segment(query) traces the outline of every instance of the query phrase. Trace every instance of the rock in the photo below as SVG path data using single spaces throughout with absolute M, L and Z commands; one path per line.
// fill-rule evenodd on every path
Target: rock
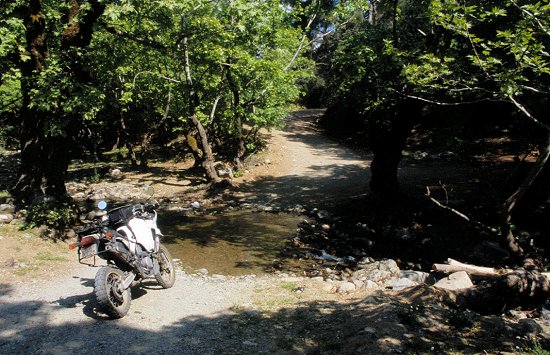
M 376 283 L 371 280 L 366 280 L 363 287 L 365 289 L 374 289 L 379 287 Z
M 332 293 L 336 291 L 336 286 L 333 282 L 327 281 L 326 281 L 322 287 L 323 292 Z
M 96 201 L 104 200 L 106 199 L 106 195 L 101 193 L 95 193 L 97 194 L 93 194 L 87 199 L 91 200 Z
M 386 259 L 379 262 L 379 269 L 383 271 L 388 271 L 394 275 L 398 276 L 400 271 L 397 264 L 394 260 L 390 259 Z
M 422 283 L 433 284 L 437 281 L 431 274 L 424 272 L 420 271 L 408 270 L 401 270 L 400 273 L 399 277 L 402 278 L 406 278 L 410 280 L 418 283 Z
M 9 224 L 14 218 L 15 217 L 11 214 L 0 214 L 0 224 Z
M 316 213 L 318 218 L 321 220 L 331 220 L 332 216 L 330 213 L 324 210 L 321 210 Z
M 84 192 L 78 192 L 74 194 L 71 197 L 76 200 L 85 200 L 87 196 Z
M 205 268 L 203 268 L 201 269 L 195 270 L 195 273 L 199 275 L 208 275 L 209 271 Z
M 473 284 L 467 273 L 463 271 L 459 271 L 450 275 L 447 277 L 440 280 L 433 285 L 436 287 L 451 290 L 455 290 L 473 287 Z
M 3 203 L 5 204 L 0 204 L 0 213 L 5 214 L 10 214 L 14 213 L 15 209 L 15 207 L 14 205 Z
M 533 338 L 542 332 L 542 327 L 534 320 L 529 318 L 519 319 L 518 324 L 523 334 L 528 337 Z
M 391 285 L 391 286 L 394 291 L 398 291 L 411 287 L 416 286 L 419 284 L 418 283 L 407 278 L 401 278 L 397 280 Z
M 367 304 L 377 305 L 382 303 L 384 302 L 374 296 L 368 296 L 362 301 Z
M 371 257 L 364 257 L 359 261 L 358 266 L 361 268 L 365 268 L 367 265 L 375 262 L 375 259 Z
M 355 280 L 351 280 L 351 282 L 355 285 L 357 289 L 359 289 L 363 288 L 363 287 L 365 283 L 365 281 Z
M 200 207 L 200 203 L 197 201 L 195 201 L 191 203 L 191 207 L 195 209 L 199 209 Z
M 356 287 L 353 282 L 347 282 L 347 281 L 340 284 L 337 289 L 337 293 L 343 294 L 345 293 L 349 293 L 355 291 Z
M 214 274 L 211 276 L 212 280 L 217 281 L 226 281 L 227 279 L 227 277 L 223 275 L 218 274 Z
M 64 232 L 65 239 L 66 238 L 70 239 L 71 238 L 75 238 L 76 236 L 76 232 L 72 229 L 66 229 Z
M 121 170 L 117 168 L 111 170 L 109 174 L 111 177 L 116 178 L 121 178 L 122 176 L 123 175 Z

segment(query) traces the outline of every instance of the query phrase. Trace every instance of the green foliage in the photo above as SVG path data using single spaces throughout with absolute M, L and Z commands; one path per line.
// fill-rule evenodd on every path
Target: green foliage
M 23 228 L 32 228 L 44 225 L 56 230 L 60 230 L 68 226 L 70 226 L 76 221 L 77 215 L 77 210 L 73 204 L 67 203 L 44 202 L 37 204 L 31 205 L 27 211 L 26 222 Z
M 283 119 L 301 94 L 297 81 L 312 75 L 312 63 L 302 55 L 304 32 L 294 26 L 295 15 L 292 8 L 284 8 L 279 1 L 225 1 L 214 2 L 171 0 L 148 2 L 123 1 L 105 2 L 105 10 L 94 29 L 91 44 L 84 46 L 64 46 L 62 33 L 67 29 L 65 22 L 70 3 L 43 0 L 42 12 L 46 23 L 46 43 L 48 50 L 43 67 L 29 77 L 21 78 L 21 67 L 32 58 L 26 48 L 25 27 L 20 12 L 16 11 L 19 2 L 9 5 L 0 21 L 0 122 L 12 120 L 1 127 L 17 127 L 22 100 L 23 83 L 28 83 L 28 108 L 44 114 L 46 135 L 66 137 L 81 146 L 74 150 L 90 151 L 98 147 L 111 147 L 120 136 L 121 118 L 125 121 L 129 142 L 141 142 L 144 135 L 153 133 L 164 143 L 179 135 L 190 131 L 188 89 L 184 74 L 182 39 L 184 35 L 188 37 L 191 71 L 196 91 L 197 116 L 206 127 L 211 141 L 217 142 L 214 148 L 220 151 L 235 151 L 239 137 L 244 137 L 247 144 L 255 144 L 253 135 L 246 135 L 242 124 L 255 130 L 281 126 Z M 91 9 L 91 3 L 84 2 L 75 21 L 80 21 Z M 159 125 L 167 106 L 169 91 L 171 95 L 170 107 L 163 125 Z M 4 137 L 17 135 L 17 129 L 1 129 Z M 157 125 L 159 130 L 151 132 Z
M 339 107 L 340 113 L 333 116 L 342 116 L 342 112 L 378 126 L 391 123 L 397 104 L 409 99 L 441 104 L 459 104 L 486 100 L 511 102 L 529 117 L 547 117 L 547 109 L 550 60 L 547 48 L 550 38 L 550 4 L 544 2 L 524 1 L 434 1 L 397 2 L 396 12 L 392 2 L 377 2 L 378 17 L 372 24 L 363 17 L 352 17 L 357 12 L 368 14 L 370 2 L 355 1 L 340 10 L 340 16 L 349 20 L 319 50 L 327 51 L 323 55 L 327 69 L 321 72 L 331 94 L 329 106 Z

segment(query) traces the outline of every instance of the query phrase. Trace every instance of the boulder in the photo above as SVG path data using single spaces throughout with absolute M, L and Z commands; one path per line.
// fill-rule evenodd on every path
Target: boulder
M 14 218 L 12 214 L 0 214 L 0 224 L 9 224 Z
M 397 280 L 393 282 L 392 282 L 391 286 L 394 291 L 398 291 L 411 287 L 416 286 L 419 284 L 418 283 L 407 278 L 401 278 Z
M 473 283 L 468 275 L 465 271 L 460 271 L 449 275 L 449 276 L 440 280 L 433 285 L 436 287 L 441 288 L 449 290 L 456 290 L 468 288 L 473 287 Z
M 4 203 L 2 204 L 0 204 L 0 213 L 5 214 L 10 214 L 14 213 L 15 209 L 15 206 L 10 204 Z

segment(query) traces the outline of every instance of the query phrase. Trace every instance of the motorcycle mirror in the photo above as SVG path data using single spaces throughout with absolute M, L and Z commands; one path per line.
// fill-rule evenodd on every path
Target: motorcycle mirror
M 104 210 L 107 206 L 107 203 L 104 201 L 100 201 L 97 206 L 100 210 Z
M 149 199 L 153 196 L 154 192 L 154 188 L 153 187 L 149 185 L 145 185 L 144 188 L 146 196 L 147 194 L 148 199 Z

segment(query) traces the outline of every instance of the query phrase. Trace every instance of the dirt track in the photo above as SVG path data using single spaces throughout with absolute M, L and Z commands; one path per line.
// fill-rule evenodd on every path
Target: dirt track
M 27 282 L 9 280 L 0 286 L 0 353 L 167 353 L 203 354 L 208 353 L 235 353 L 287 351 L 293 348 L 274 340 L 282 338 L 270 336 L 273 325 L 266 324 L 267 319 L 260 313 L 266 310 L 294 304 L 303 300 L 291 289 L 298 285 L 306 285 L 313 295 L 324 293 L 329 298 L 333 297 L 319 290 L 323 283 L 299 279 L 287 279 L 276 276 L 229 278 L 209 278 L 179 274 L 173 289 L 161 290 L 152 284 L 134 288 L 132 306 L 128 315 L 121 320 L 109 321 L 97 310 L 93 295 L 93 281 L 97 268 L 85 267 L 72 260 L 61 266 L 69 271 L 51 275 L 47 281 L 41 279 Z M 242 196 L 263 195 L 275 200 L 320 207 L 346 196 L 364 194 L 366 183 L 366 162 L 356 155 L 320 135 L 310 122 L 320 112 L 301 112 L 293 115 L 286 130 L 271 132 L 270 153 L 264 158 L 270 163 L 254 168 L 247 181 L 241 184 Z M 291 329 L 287 334 L 294 334 L 296 329 Z

